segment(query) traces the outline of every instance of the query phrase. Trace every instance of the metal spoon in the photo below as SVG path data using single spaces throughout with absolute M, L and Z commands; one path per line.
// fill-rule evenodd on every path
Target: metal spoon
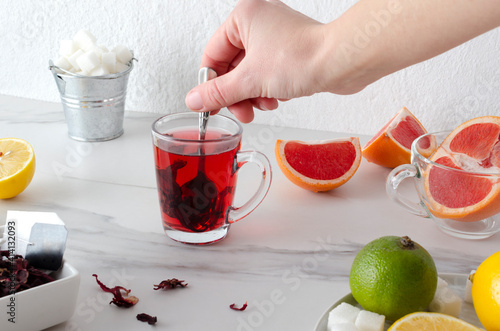
M 216 77 L 217 77 L 217 73 L 212 69 L 208 67 L 204 67 L 199 70 L 198 80 L 198 84 L 201 84 Z M 201 140 L 205 139 L 206 130 L 210 113 L 211 112 L 201 112 L 203 113 L 199 113 L 199 139 Z

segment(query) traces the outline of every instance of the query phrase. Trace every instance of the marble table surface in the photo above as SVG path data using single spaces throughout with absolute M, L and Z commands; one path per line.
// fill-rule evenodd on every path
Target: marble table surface
M 49 330 L 142 330 L 150 327 L 134 319 L 137 313 L 147 313 L 159 317 L 156 327 L 162 330 L 243 330 L 312 330 L 324 311 L 349 292 L 348 277 L 352 260 L 363 245 L 376 238 L 386 235 L 407 235 L 427 249 L 435 260 L 439 273 L 467 273 L 499 248 L 499 234 L 484 240 L 474 241 L 455 238 L 441 232 L 432 221 L 411 215 L 388 199 L 385 190 L 385 180 L 391 170 L 363 161 L 355 176 L 344 186 L 326 193 L 313 193 L 297 187 L 286 179 L 277 166 L 274 155 L 275 139 L 307 140 L 340 137 L 348 134 L 286 128 L 279 126 L 279 120 L 269 112 L 269 125 L 244 124 L 244 140 L 242 149 L 256 149 L 266 154 L 273 166 L 273 180 L 267 197 L 253 213 L 230 228 L 229 235 L 219 243 L 203 247 L 180 244 L 166 237 L 162 229 L 156 187 L 150 131 L 152 122 L 161 115 L 126 111 L 123 136 L 111 141 L 96 143 L 79 142 L 69 138 L 61 104 L 36 101 L 0 95 L 0 137 L 17 137 L 30 141 L 36 153 L 37 167 L 33 181 L 23 193 L 12 199 L 0 201 L 0 225 L 4 223 L 7 210 L 56 212 L 65 223 L 69 233 L 64 259 L 81 272 L 81 282 L 75 313 L 67 322 L 54 326 Z M 105 284 L 126 286 L 140 301 L 134 308 L 122 309 L 109 304 L 110 295 L 101 291 L 93 277 L 95 272 Z M 236 201 L 243 201 L 255 183 L 250 179 L 253 167 L 240 169 Z M 169 277 L 185 280 L 189 285 L 185 288 L 162 292 L 153 290 L 153 285 Z M 239 306 L 247 301 L 249 307 L 244 311 L 233 311 L 228 306 L 234 303 Z M 362 144 L 369 140 L 369 136 L 359 136 Z

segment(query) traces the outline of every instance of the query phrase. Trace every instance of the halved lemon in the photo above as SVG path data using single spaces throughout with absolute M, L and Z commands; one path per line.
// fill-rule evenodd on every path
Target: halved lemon
M 6 199 L 14 197 L 23 192 L 30 183 L 33 177 L 35 170 L 35 155 L 32 146 L 24 140 L 16 138 L 2 138 L 0 141 L 0 199 Z
M 412 313 L 405 316 L 396 321 L 387 331 L 413 331 L 417 330 L 422 331 L 434 331 L 438 330 L 443 331 L 480 331 L 480 329 L 462 320 L 449 315 L 439 313 L 423 312 L 415 312 L 417 313 Z

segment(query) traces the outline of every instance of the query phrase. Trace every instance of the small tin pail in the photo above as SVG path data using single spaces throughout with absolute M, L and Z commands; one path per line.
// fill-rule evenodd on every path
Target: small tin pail
M 73 139 L 81 141 L 104 141 L 116 138 L 123 134 L 123 129 L 124 109 L 129 75 L 133 68 L 133 59 L 127 64 L 129 68 L 121 72 L 102 76 L 86 76 L 72 73 L 55 66 L 50 59 L 49 66 L 57 85 L 60 95 L 68 128 L 68 134 Z

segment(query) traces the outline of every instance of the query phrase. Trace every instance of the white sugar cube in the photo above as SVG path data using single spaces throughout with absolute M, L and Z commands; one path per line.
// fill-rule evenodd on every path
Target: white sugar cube
M 75 70 L 77 71 L 80 70 L 80 67 L 76 61 L 77 58 L 84 54 L 84 52 L 80 49 L 77 50 L 77 51 L 67 58 L 67 59 Z
M 101 48 L 102 52 L 105 53 L 109 52 L 108 48 L 104 45 L 98 45 L 99 48 Z
M 329 314 L 328 325 L 338 324 L 343 323 L 354 323 L 360 311 L 360 309 L 347 303 L 343 302 L 332 310 Z
M 62 69 L 69 71 L 72 67 L 72 66 L 68 60 L 63 55 L 56 60 L 54 61 L 54 65 Z
M 60 44 L 59 54 L 63 56 L 68 57 L 78 50 L 78 48 L 76 44 L 73 40 L 62 40 L 61 39 Z
M 465 288 L 464 297 L 464 301 L 468 303 L 473 303 L 472 296 L 472 280 L 474 273 L 475 275 L 476 270 L 472 270 L 469 275 L 468 279 L 467 279 Z
M 443 279 L 439 277 L 438 276 L 437 283 L 437 287 L 436 289 L 442 288 L 443 287 L 447 287 L 448 285 L 448 283 Z
M 455 317 L 459 317 L 461 310 L 462 301 L 460 297 L 455 293 L 447 286 L 437 289 L 434 297 L 429 306 L 429 311 L 436 312 L 445 314 L 450 315 Z
M 361 310 L 358 315 L 355 322 L 355 326 L 357 327 L 358 331 L 384 331 L 385 316 L 372 312 L 365 310 Z
M 115 69 L 115 73 L 118 73 L 126 70 L 129 69 L 129 66 L 120 62 L 116 62 Z
M 133 57 L 132 53 L 131 52 L 126 46 L 122 45 L 118 45 L 111 51 L 115 52 L 117 60 L 120 62 L 124 64 L 128 63 Z
M 78 47 L 85 51 L 86 51 L 93 45 L 95 45 L 96 38 L 89 31 L 82 29 L 77 32 L 73 38 L 74 42 L 78 45 Z
M 113 52 L 105 52 L 107 53 L 103 53 L 101 58 L 103 67 L 104 67 L 111 73 L 115 73 L 116 71 L 116 54 Z
M 328 331 L 358 331 L 354 323 L 341 323 L 337 324 L 334 324 L 330 326 L 329 324 L 328 328 Z
M 76 59 L 76 61 L 79 67 L 85 72 L 91 72 L 99 63 L 100 65 L 100 60 L 97 54 L 93 51 L 88 51 L 81 55 Z
M 89 74 L 91 76 L 101 76 L 110 74 L 109 70 L 107 70 L 102 64 L 98 64 Z
M 103 51 L 100 47 L 96 45 L 92 45 L 87 51 L 88 53 L 88 51 L 92 51 L 96 53 L 98 55 L 99 59 L 101 59 L 103 52 Z

